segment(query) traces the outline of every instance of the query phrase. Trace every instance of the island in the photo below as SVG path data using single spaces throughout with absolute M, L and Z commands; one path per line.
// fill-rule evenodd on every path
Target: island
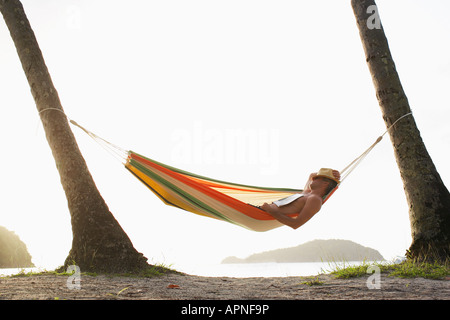
M 24 242 L 20 240 L 19 236 L 13 232 L 2 226 L 0 226 L 0 268 L 22 268 L 35 267 L 31 260 L 31 255 L 30 255 Z
M 233 256 L 225 258 L 221 263 L 225 264 L 240 263 L 264 263 L 268 262 L 283 263 L 306 262 L 329 262 L 352 261 L 384 261 L 383 257 L 377 250 L 367 247 L 361 245 L 349 240 L 331 239 L 329 240 L 314 240 L 294 247 L 279 249 L 253 254 L 243 259 Z

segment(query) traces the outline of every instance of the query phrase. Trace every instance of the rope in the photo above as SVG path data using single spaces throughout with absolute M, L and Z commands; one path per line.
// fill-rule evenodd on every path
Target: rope
M 55 108 L 47 108 L 39 111 L 39 115 L 40 114 L 45 111 L 55 110 L 63 113 L 71 124 L 78 127 L 91 137 L 95 141 L 107 151 L 117 159 L 123 163 L 128 157 L 128 151 L 116 145 L 111 143 L 95 134 L 77 123 L 76 121 L 72 120 L 67 116 L 63 110 Z M 383 134 L 377 138 L 375 142 L 366 150 L 343 169 L 340 171 L 341 177 L 341 184 L 348 176 L 362 161 L 383 138 L 385 134 L 401 120 L 406 117 L 412 115 L 412 112 L 410 112 L 400 117 L 392 124 L 391 124 Z
M 104 139 L 83 127 L 73 120 L 70 120 L 70 123 L 78 127 L 82 130 L 87 134 L 102 147 L 114 157 L 123 163 L 125 162 L 128 157 L 128 151 Z
M 362 161 L 383 138 L 386 133 L 393 127 L 402 119 L 410 115 L 412 115 L 412 111 L 398 118 L 394 123 L 390 125 L 384 133 L 380 136 L 377 139 L 372 145 L 359 156 L 343 169 L 340 171 L 341 175 L 341 184 L 348 176 Z
M 67 119 L 72 125 L 76 126 L 82 130 L 103 148 L 115 158 L 124 164 L 128 156 L 128 150 L 122 148 L 104 139 L 83 127 L 75 121 L 69 118 L 63 110 L 55 108 L 46 108 L 38 112 L 40 114 L 45 111 L 49 111 L 54 110 L 58 111 L 65 115 Z

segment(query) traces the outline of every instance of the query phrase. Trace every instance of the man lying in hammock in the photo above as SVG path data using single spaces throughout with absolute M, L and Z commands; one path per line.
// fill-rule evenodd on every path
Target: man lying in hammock
M 337 170 L 322 168 L 316 173 L 311 174 L 303 192 L 272 203 L 273 204 L 264 203 L 260 208 L 268 213 L 280 222 L 294 229 L 297 229 L 309 220 L 321 209 L 324 196 L 333 190 L 339 182 L 340 174 Z

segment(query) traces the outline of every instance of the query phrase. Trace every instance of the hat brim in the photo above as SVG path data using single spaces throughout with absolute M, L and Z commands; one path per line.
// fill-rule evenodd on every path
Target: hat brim
M 315 176 L 314 176 L 313 180 L 317 178 L 326 178 L 331 180 L 334 181 L 339 184 L 340 182 L 339 180 L 333 177 L 331 177 L 327 175 L 317 175 Z

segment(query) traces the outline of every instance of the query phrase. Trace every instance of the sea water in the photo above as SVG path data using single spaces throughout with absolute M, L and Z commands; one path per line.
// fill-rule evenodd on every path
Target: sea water
M 360 260 L 355 262 L 314 262 L 292 263 L 254 263 L 232 264 L 214 264 L 192 265 L 173 266 L 174 269 L 192 275 L 204 276 L 221 277 L 278 277 L 301 276 L 313 276 L 322 273 L 328 273 L 334 270 L 338 267 L 363 264 Z M 370 264 L 370 262 L 365 262 L 366 264 Z

